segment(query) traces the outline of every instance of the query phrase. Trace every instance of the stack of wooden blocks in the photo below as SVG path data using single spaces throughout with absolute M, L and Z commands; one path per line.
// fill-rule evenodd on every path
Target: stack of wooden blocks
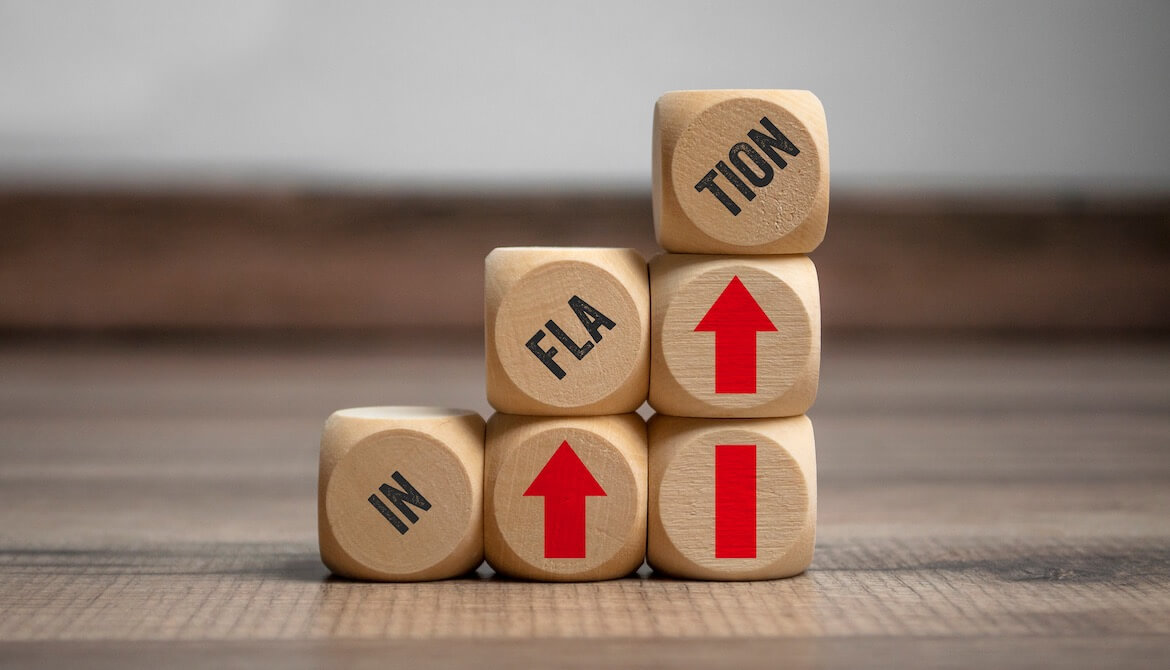
M 820 359 L 820 312 L 817 273 L 807 256 L 824 238 L 829 194 L 828 146 L 824 112 L 818 98 L 806 91 L 723 90 L 668 92 L 655 105 L 653 138 L 654 229 L 665 252 L 647 263 L 635 250 L 594 248 L 499 248 L 486 258 L 485 312 L 488 402 L 498 411 L 486 422 L 474 412 L 422 407 L 371 407 L 336 411 L 324 425 L 319 476 L 319 528 L 322 559 L 335 574 L 362 579 L 396 581 L 430 580 L 465 574 L 485 560 L 500 574 L 539 580 L 576 581 L 616 578 L 632 574 L 646 558 L 654 569 L 675 577 L 727 580 L 771 579 L 799 574 L 811 563 L 815 536 L 816 482 L 813 430 L 805 414 L 816 398 Z M 646 424 L 635 412 L 647 399 L 657 414 Z

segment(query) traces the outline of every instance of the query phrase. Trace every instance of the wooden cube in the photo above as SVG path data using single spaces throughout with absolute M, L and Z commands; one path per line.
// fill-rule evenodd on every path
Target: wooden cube
M 649 372 L 649 290 L 645 260 L 634 249 L 517 247 L 494 249 L 485 260 L 485 330 L 487 397 L 492 406 L 502 412 L 531 415 L 596 415 L 632 412 L 646 400 Z
M 646 430 L 643 420 L 636 414 L 584 417 L 538 417 L 496 414 L 488 420 L 485 474 L 485 552 L 488 563 L 498 572 L 514 577 L 554 581 L 585 581 L 618 578 L 634 572 L 643 562 L 646 540 L 647 483 Z
M 824 108 L 816 96 L 807 91 L 777 90 L 672 91 L 662 96 L 655 105 L 653 139 L 653 212 L 658 242 L 668 251 L 690 253 L 749 254 L 788 254 L 812 252 L 825 237 L 829 196 L 829 153 Z
M 329 417 L 325 424 L 321 443 L 318 494 L 319 543 L 322 560 L 334 574 L 357 579 L 388 581 L 418 581 L 439 579 L 463 574 L 481 565 L 483 554 L 483 450 L 485 423 L 479 415 L 469 411 L 424 407 L 369 407 L 340 410 Z
M 793 416 L 805 413 L 814 403 L 818 384 L 820 357 L 820 321 L 819 292 L 815 265 L 805 256 L 715 256 L 664 254 L 652 259 L 650 268 L 653 303 L 653 347 L 649 401 L 657 412 L 679 416 L 706 417 L 760 417 Z
M 815 541 L 816 503 L 816 470 L 813 431 L 807 416 L 771 419 L 699 419 L 655 415 L 649 423 L 650 483 L 648 561 L 655 570 L 677 577 L 719 580 L 751 580 L 787 577 L 803 572 L 811 562 Z

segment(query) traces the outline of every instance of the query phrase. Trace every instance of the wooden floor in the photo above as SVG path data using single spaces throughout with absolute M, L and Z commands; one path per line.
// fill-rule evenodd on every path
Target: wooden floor
M 486 567 L 467 579 L 420 585 L 361 584 L 331 579 L 317 557 L 315 530 L 315 467 L 320 423 L 336 407 L 381 403 L 459 404 L 485 412 L 480 345 L 472 339 L 389 338 L 382 342 L 283 343 L 10 341 L 0 346 L 0 666 L 107 666 L 450 667 L 608 666 L 771 667 L 1167 667 L 1170 662 L 1170 342 L 1122 343 L 974 341 L 938 337 L 926 340 L 827 340 L 821 397 L 812 415 L 819 445 L 820 519 L 816 558 L 808 574 L 785 581 L 732 584 L 672 581 L 643 570 L 629 579 L 597 584 L 558 585 L 515 582 L 493 576 Z

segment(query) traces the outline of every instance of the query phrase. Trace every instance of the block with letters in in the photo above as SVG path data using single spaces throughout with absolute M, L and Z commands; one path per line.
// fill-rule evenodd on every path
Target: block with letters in
M 645 424 L 637 413 L 588 417 L 541 417 L 495 414 L 488 420 L 485 471 L 485 552 L 488 563 L 498 572 L 514 577 L 552 581 L 590 581 L 628 576 L 642 564 L 646 543 L 647 473 Z
M 485 260 L 485 337 L 487 394 L 490 405 L 502 412 L 531 415 L 594 415 L 632 412 L 646 400 L 649 374 L 649 291 L 645 259 L 634 249 L 517 247 L 494 249 Z
M 716 580 L 749 580 L 787 577 L 803 572 L 812 560 L 815 538 L 817 489 L 814 440 L 811 423 L 806 416 L 768 419 L 701 419 L 655 415 L 649 422 L 649 484 L 648 561 L 655 570 L 677 577 Z
M 357 579 L 384 581 L 425 581 L 461 575 L 481 565 L 483 554 L 483 462 L 485 422 L 478 414 L 469 411 L 424 407 L 368 407 L 338 410 L 325 423 L 321 442 L 318 499 L 319 542 L 322 560 L 334 574 Z
M 760 417 L 793 416 L 805 413 L 814 403 L 818 384 L 820 359 L 820 311 L 818 281 L 814 264 L 805 256 L 718 256 L 663 254 L 651 259 L 650 270 L 653 300 L 652 357 L 649 403 L 660 413 L 678 416 L 709 417 Z
M 652 174 L 654 223 L 658 242 L 668 251 L 684 253 L 734 254 L 795 254 L 812 252 L 824 238 L 829 203 L 829 153 L 824 108 L 816 96 L 805 90 L 708 90 L 670 92 L 659 98 L 654 111 Z

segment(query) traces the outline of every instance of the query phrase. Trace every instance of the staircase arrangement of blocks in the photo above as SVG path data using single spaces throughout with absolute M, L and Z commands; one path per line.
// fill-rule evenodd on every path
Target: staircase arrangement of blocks
M 320 548 L 323 561 L 336 575 L 365 580 L 422 581 L 463 575 L 486 560 L 497 573 L 532 580 L 583 581 L 626 577 L 647 561 L 654 570 L 676 578 L 731 580 L 775 579 L 802 573 L 812 561 L 816 520 L 816 460 L 812 425 L 805 414 L 816 399 L 820 363 L 820 307 L 817 271 L 808 257 L 825 235 L 829 193 L 828 145 L 824 109 L 808 91 L 716 90 L 667 92 L 655 105 L 653 133 L 653 207 L 656 236 L 665 252 L 647 262 L 635 249 L 499 247 L 485 261 L 486 398 L 497 412 L 487 420 L 467 410 L 402 406 L 344 409 L 328 417 L 322 436 L 318 496 Z M 647 423 L 636 412 L 647 400 L 656 413 Z

